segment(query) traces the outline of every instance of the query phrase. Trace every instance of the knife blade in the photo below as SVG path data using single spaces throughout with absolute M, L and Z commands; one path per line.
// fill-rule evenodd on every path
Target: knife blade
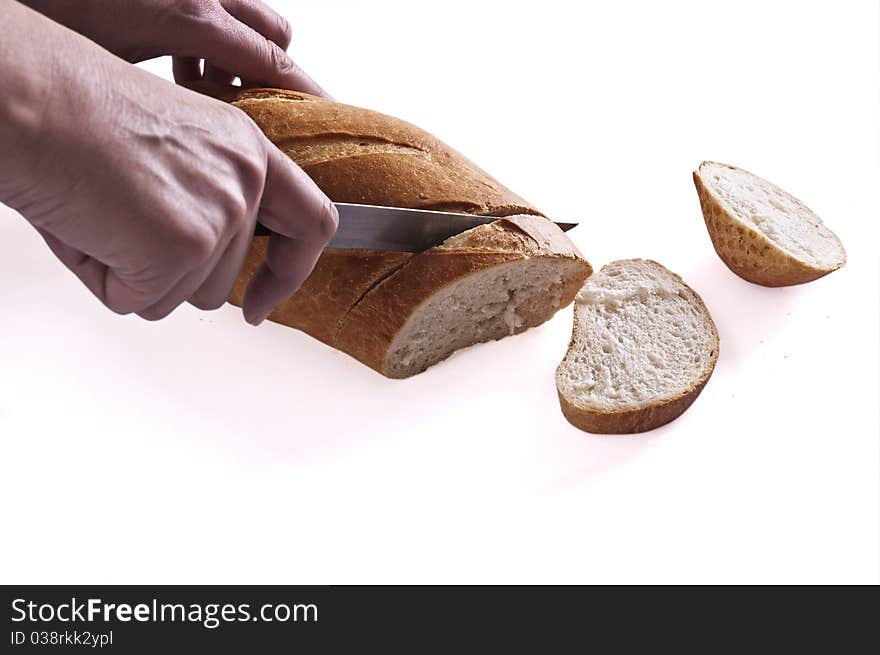
M 346 203 L 334 203 L 339 213 L 339 225 L 336 233 L 327 246 L 332 249 L 351 249 L 384 250 L 407 252 L 419 252 L 440 244 L 446 239 L 469 229 L 496 221 L 497 217 L 417 209 L 408 209 Z M 267 227 L 257 223 L 254 236 L 268 236 L 272 233 Z M 572 229 L 577 223 L 557 223 L 564 232 Z

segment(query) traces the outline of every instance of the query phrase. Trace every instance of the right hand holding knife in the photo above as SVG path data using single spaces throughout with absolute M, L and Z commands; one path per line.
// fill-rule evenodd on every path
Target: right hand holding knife
M 7 88 L 0 109 L 0 200 L 18 210 L 40 233 L 57 257 L 110 309 L 157 321 L 186 301 L 203 309 L 217 308 L 227 300 L 249 248 L 257 220 L 272 231 L 266 260 L 247 288 L 243 308 L 247 322 L 258 324 L 303 283 L 335 230 L 339 218 L 331 202 L 297 166 L 272 145 L 245 114 L 231 106 L 178 87 L 126 63 L 86 39 L 11 0 L 0 0 L 0 8 L 9 27 L 0 50 L 0 69 Z M 175 56 L 175 78 L 188 81 L 200 75 L 197 58 L 207 58 L 204 78 L 228 83 L 234 74 L 265 85 L 295 87 L 311 93 L 323 93 L 283 52 L 290 40 L 288 24 L 260 1 L 247 0 L 217 2 L 148 0 L 126 3 L 98 0 L 71 3 L 60 0 L 36 0 L 26 3 L 89 36 L 129 62 L 168 53 Z

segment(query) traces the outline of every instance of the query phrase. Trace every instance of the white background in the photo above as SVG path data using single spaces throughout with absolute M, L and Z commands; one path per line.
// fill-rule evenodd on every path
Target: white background
M 415 378 L 394 382 L 296 331 L 271 324 L 251 329 L 232 306 L 209 314 L 187 307 L 155 325 L 105 311 L 57 261 L 18 215 L 0 209 L 0 581 L 7 583 L 732 582 L 878 582 L 880 510 L 878 434 L 878 31 L 878 5 L 873 2 L 737 2 L 467 3 L 276 2 L 295 27 L 293 55 L 339 99 L 403 117 L 436 133 L 550 215 L 582 223 L 572 236 L 596 268 L 617 257 L 652 257 L 679 273 L 704 297 L 721 333 L 721 355 L 712 380 L 689 412 L 665 427 L 641 436 L 590 436 L 569 426 L 558 410 L 553 374 L 570 337 L 571 309 L 526 334 L 466 350 Z M 844 269 L 803 288 L 769 289 L 748 285 L 727 270 L 710 247 L 690 175 L 703 158 L 740 165 L 786 188 L 810 205 L 843 240 L 850 260 Z M 168 77 L 167 61 L 147 66 Z

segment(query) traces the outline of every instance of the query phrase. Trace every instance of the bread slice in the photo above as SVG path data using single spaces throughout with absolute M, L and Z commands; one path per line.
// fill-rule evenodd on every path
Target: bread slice
M 333 201 L 464 212 L 506 218 L 453 237 L 441 245 L 419 254 L 360 250 L 326 250 L 302 288 L 268 318 L 303 331 L 347 353 L 386 376 L 400 378 L 416 374 L 460 348 L 519 332 L 544 322 L 572 300 L 592 269 L 562 231 L 540 212 L 460 154 L 422 129 L 390 116 L 296 92 L 274 89 L 222 88 L 202 83 L 193 88 L 228 102 L 247 113 L 274 144 L 299 165 Z M 266 255 L 266 238 L 256 238 L 229 301 L 240 306 L 247 285 Z
M 718 357 L 719 341 L 715 325 L 701 298 L 676 275 L 654 261 L 634 259 L 611 262 L 588 280 L 575 299 L 573 333 L 569 348 L 556 373 L 557 391 L 563 414 L 576 428 L 595 433 L 636 433 L 656 428 L 676 418 L 690 406 L 702 390 L 711 375 Z
M 750 282 L 773 287 L 799 284 L 815 280 L 843 266 L 847 259 L 840 239 L 802 202 L 773 184 L 747 171 L 730 165 L 706 161 L 693 174 L 704 218 L 715 250 L 728 267 L 735 273 Z

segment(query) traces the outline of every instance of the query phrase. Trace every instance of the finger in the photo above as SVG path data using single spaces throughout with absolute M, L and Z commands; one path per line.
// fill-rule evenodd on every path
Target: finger
M 328 100 L 332 101 L 336 100 L 306 73 L 301 69 L 298 70 L 302 79 L 307 79 L 308 83 L 303 83 L 296 86 L 282 86 L 278 88 L 288 88 L 300 92 L 305 93 Z M 241 85 L 244 89 L 265 86 L 265 84 L 255 80 L 243 76 Z
M 137 312 L 138 316 L 147 320 L 156 321 L 166 317 L 195 294 L 210 276 L 227 249 L 228 244 L 219 246 L 207 262 L 184 275 L 160 300 L 148 307 Z
M 285 51 L 273 42 L 226 13 L 214 21 L 191 43 L 192 55 L 198 55 L 210 61 L 214 65 L 239 77 L 262 85 L 293 89 L 316 95 L 326 96 L 326 92 L 292 61 Z
M 138 312 L 151 305 L 164 292 L 160 286 L 157 290 L 139 290 L 126 283 L 112 270 L 98 260 L 67 245 L 49 233 L 38 228 L 39 232 L 51 250 L 66 267 L 74 273 L 93 294 L 107 307 L 118 314 L 128 314 Z M 169 288 L 173 284 L 173 280 L 165 283 Z
M 229 297 L 240 273 L 249 249 L 252 239 L 252 228 L 248 231 L 239 233 L 232 241 L 221 259 L 210 275 L 193 295 L 189 298 L 188 302 L 199 309 L 212 310 L 221 307 Z
M 200 59 L 192 57 L 182 57 L 176 56 L 172 58 L 172 67 L 174 79 L 178 84 L 196 81 L 202 79 L 201 63 Z
M 259 0 L 221 0 L 221 4 L 226 11 L 236 19 L 253 29 L 286 51 L 289 46 L 293 35 L 289 22 L 263 2 Z
M 209 62 L 205 62 L 203 79 L 210 82 L 222 85 L 229 85 L 233 83 L 235 76 Z
M 267 174 L 259 209 L 259 222 L 280 236 L 321 242 L 322 247 L 335 233 L 338 222 L 338 213 L 330 200 L 304 171 L 267 140 L 266 144 L 268 153 Z
M 52 252 L 70 271 L 74 273 L 91 292 L 103 302 L 104 288 L 104 283 L 107 267 L 100 262 L 85 254 L 65 244 L 49 233 L 42 229 L 36 228 Z
M 335 232 L 338 220 L 336 209 L 329 200 L 307 176 L 278 150 L 271 147 L 266 181 L 258 220 L 276 233 L 269 240 L 266 259 L 248 286 L 242 306 L 245 318 L 251 324 L 258 325 L 280 304 L 288 299 L 302 284 L 311 272 L 324 247 Z
M 291 297 L 299 288 L 311 272 L 322 251 L 322 246 L 316 243 L 276 236 L 270 237 L 266 259 L 252 279 L 246 291 L 242 307 L 246 322 L 257 326 L 266 319 L 276 307 Z

